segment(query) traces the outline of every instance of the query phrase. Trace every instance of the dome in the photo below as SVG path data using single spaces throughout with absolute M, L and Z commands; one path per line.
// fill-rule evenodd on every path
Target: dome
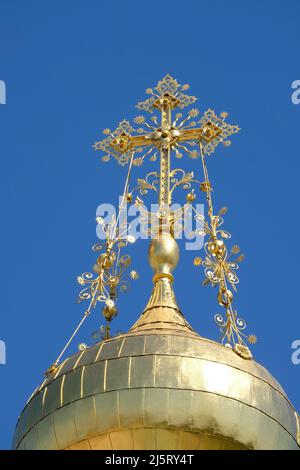
M 199 336 L 185 319 L 178 307 L 172 287 L 170 253 L 177 253 L 175 244 L 168 241 L 164 248 L 153 242 L 150 252 L 155 270 L 153 291 L 145 310 L 129 332 L 101 342 L 68 358 L 42 382 L 33 394 L 19 417 L 13 443 L 15 449 L 107 449 L 119 450 L 156 449 L 160 450 L 181 449 L 299 449 L 300 443 L 298 416 L 282 388 L 266 369 L 253 360 L 241 357 L 232 349 Z M 159 258 L 164 268 L 159 269 Z
M 282 388 L 266 369 L 252 360 L 246 360 L 239 356 L 231 349 L 201 337 L 193 331 L 177 310 L 161 306 L 148 309 L 128 333 L 102 342 L 72 356 L 63 362 L 54 376 L 46 379 L 29 400 L 19 419 L 15 434 L 13 447 L 17 449 L 215 449 L 299 449 L 299 425 L 297 415 Z M 162 313 L 165 321 L 161 323 Z

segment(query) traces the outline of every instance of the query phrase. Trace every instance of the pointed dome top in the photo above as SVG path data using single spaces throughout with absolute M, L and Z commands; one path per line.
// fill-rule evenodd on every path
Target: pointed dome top
M 155 280 L 153 290 L 149 301 L 145 309 L 140 317 L 129 330 L 130 333 L 146 332 L 144 330 L 163 330 L 161 329 L 184 331 L 193 335 L 198 336 L 186 320 L 178 307 L 172 285 L 172 280 L 166 277 L 162 277 Z
M 177 243 L 171 235 L 167 232 L 163 232 L 156 238 L 152 240 L 149 249 L 149 261 L 155 273 L 153 278 L 154 286 L 150 299 L 145 309 L 140 317 L 131 328 L 129 332 L 132 333 L 145 332 L 145 330 L 173 330 L 183 331 L 198 336 L 186 320 L 178 307 L 172 285 L 173 281 L 173 277 L 172 272 L 175 268 L 179 259 L 179 251 Z

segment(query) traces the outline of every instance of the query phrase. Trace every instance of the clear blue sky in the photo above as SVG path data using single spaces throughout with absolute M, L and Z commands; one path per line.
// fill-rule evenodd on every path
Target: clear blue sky
M 89 247 L 95 240 L 95 210 L 101 202 L 115 202 L 124 177 L 124 170 L 112 162 L 104 166 L 90 146 L 106 127 L 113 127 L 122 117 L 135 117 L 134 105 L 144 97 L 145 88 L 152 86 L 168 72 L 182 83 L 188 82 L 201 110 L 212 107 L 219 112 L 225 110 L 230 113 L 229 121 L 240 125 L 242 130 L 228 150 L 219 149 L 210 161 L 210 171 L 215 189 L 215 205 L 230 207 L 225 225 L 247 256 L 239 272 L 240 284 L 236 305 L 248 324 L 248 332 L 258 335 L 259 342 L 253 349 L 256 360 L 264 364 L 281 383 L 296 407 L 300 409 L 300 367 L 291 363 L 291 342 L 300 337 L 299 292 L 299 139 L 300 107 L 291 103 L 291 83 L 299 77 L 299 23 L 300 5 L 297 0 L 193 1 L 110 2 L 75 0 L 0 0 L 0 78 L 7 84 L 7 104 L 0 107 L 1 205 L 1 295 L 0 338 L 7 343 L 7 365 L 0 365 L 0 447 L 9 448 L 17 416 L 32 391 L 43 380 L 43 373 L 55 357 L 80 317 L 82 310 L 75 302 L 77 291 L 76 276 L 91 267 L 95 258 Z M 219 311 L 213 289 L 201 287 L 202 273 L 191 265 L 195 252 L 183 253 L 176 275 L 176 292 L 179 303 L 187 318 L 201 335 L 218 340 L 218 332 L 212 316 Z M 130 292 L 120 300 L 120 315 L 113 326 L 125 332 L 141 312 L 150 293 L 152 273 L 146 262 L 147 241 L 135 245 L 135 266 L 142 275 Z M 90 342 L 89 335 L 102 320 L 98 310 L 89 320 L 70 352 L 82 341 Z

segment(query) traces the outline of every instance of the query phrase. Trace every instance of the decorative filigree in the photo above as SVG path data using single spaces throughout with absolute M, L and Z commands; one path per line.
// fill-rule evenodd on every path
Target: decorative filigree
M 122 279 L 124 272 L 131 264 L 131 260 L 130 256 L 126 254 L 121 257 L 121 250 L 129 244 L 127 243 L 132 243 L 136 240 L 130 235 L 126 235 L 128 231 L 128 225 L 117 227 L 117 222 L 114 218 L 111 223 L 105 225 L 102 218 L 98 217 L 97 222 L 101 225 L 106 237 L 106 242 L 103 244 L 96 243 L 92 248 L 94 252 L 100 253 L 93 268 L 95 274 L 87 271 L 77 278 L 78 283 L 85 288 L 79 293 L 78 302 L 85 300 L 90 300 L 89 308 L 95 308 L 97 302 L 105 302 L 107 308 L 112 310 L 114 317 L 116 314 L 115 305 L 115 301 L 119 292 L 126 292 L 129 286 L 128 282 Z
M 221 341 L 223 345 L 225 341 L 227 341 L 226 345 L 232 345 L 234 351 L 244 359 L 252 359 L 252 354 L 248 347 L 245 343 L 244 338 L 250 343 L 253 344 L 256 342 L 256 335 L 246 335 L 242 332 L 246 327 L 246 323 L 243 319 L 238 317 L 237 311 L 233 311 L 232 309 L 227 309 L 226 314 L 226 319 L 224 319 L 222 315 L 216 314 L 214 318 L 216 324 L 219 326 L 221 334 Z
M 101 325 L 99 329 L 93 332 L 91 335 L 92 340 L 96 341 L 94 342 L 99 342 L 99 340 L 104 341 L 108 339 L 114 338 L 123 334 L 124 334 L 124 332 L 118 331 L 113 334 L 111 334 L 111 328 L 109 323 L 105 325 Z
M 120 122 L 117 128 L 113 132 L 109 129 L 105 129 L 103 133 L 109 136 L 104 139 L 100 141 L 95 142 L 93 146 L 94 149 L 103 151 L 106 155 L 101 159 L 105 162 L 109 161 L 111 156 L 117 160 L 120 165 L 124 166 L 129 162 L 131 154 L 130 149 L 129 141 L 129 137 L 134 130 L 128 121 L 124 119 L 124 120 Z
M 138 196 L 135 201 L 135 205 L 139 208 L 140 216 L 139 215 L 140 231 L 141 234 L 151 238 L 154 237 L 163 230 L 168 230 L 176 238 L 184 229 L 185 220 L 191 216 L 190 207 L 190 202 L 188 201 L 185 205 L 174 210 L 170 209 L 169 205 L 159 206 L 159 209 L 155 212 L 148 210 L 141 199 Z
M 204 285 L 209 284 L 214 287 L 218 288 L 217 298 L 219 305 L 226 309 L 226 320 L 219 314 L 215 316 L 215 320 L 221 330 L 222 335 L 221 339 L 222 343 L 227 339 L 227 346 L 231 346 L 235 352 L 245 359 L 252 359 L 251 351 L 245 343 L 244 338 L 252 344 L 257 340 L 253 334 L 248 336 L 241 332 L 247 327 L 245 321 L 238 317 L 236 311 L 232 308 L 233 298 L 233 293 L 228 287 L 229 284 L 234 292 L 239 281 L 236 271 L 239 267 L 239 263 L 244 260 L 244 255 L 240 254 L 240 249 L 238 245 L 234 245 L 229 252 L 224 241 L 231 238 L 231 234 L 222 228 L 223 222 L 223 217 L 227 212 L 227 208 L 223 207 L 215 216 L 212 201 L 212 187 L 208 177 L 208 172 L 205 159 L 204 145 L 199 141 L 199 148 L 205 181 L 200 184 L 200 189 L 205 193 L 208 206 L 208 220 L 201 214 L 194 210 L 197 221 L 201 228 L 196 230 L 200 236 L 208 236 L 208 240 L 204 246 L 206 256 L 203 261 L 198 255 L 194 260 L 194 266 L 203 266 L 206 278 L 203 283 Z M 226 118 L 225 113 L 222 113 L 221 118 Z M 217 138 L 210 136 L 212 142 Z M 215 133 L 214 126 L 210 130 Z M 227 133 L 233 131 L 226 129 Z M 218 137 L 222 134 L 218 132 Z
M 138 178 L 137 181 L 137 185 L 136 187 L 132 189 L 131 193 L 138 189 L 141 195 L 145 195 L 147 194 L 149 190 L 158 191 L 157 187 L 159 183 L 159 174 L 156 172 L 149 172 L 146 176 L 145 178 Z
M 182 92 L 190 88 L 188 84 L 180 85 L 174 78 L 167 74 L 162 80 L 158 82 L 157 86 L 153 89 L 149 87 L 146 91 L 147 94 L 151 95 L 149 99 L 139 102 L 136 107 L 140 110 L 146 111 L 152 113 L 154 109 L 161 109 L 167 106 L 173 109 L 176 107 L 183 108 L 190 105 L 194 103 L 197 99 L 196 97 L 188 95 Z
M 186 172 L 182 169 L 180 168 L 176 168 L 170 172 L 170 181 L 172 186 L 170 190 L 170 204 L 172 201 L 172 197 L 173 193 L 176 188 L 181 187 L 184 191 L 191 189 L 192 185 L 192 183 L 199 183 L 199 181 L 195 180 L 194 177 L 194 173 L 192 172 Z M 187 202 L 192 202 L 195 198 L 196 197 L 193 191 L 188 195 L 187 200 Z
M 219 228 L 223 223 L 223 219 L 219 216 L 214 216 L 213 223 L 214 221 L 214 227 L 209 227 L 205 226 L 205 233 L 210 235 L 210 239 L 206 242 L 204 246 L 206 254 L 206 259 L 201 263 L 205 267 L 206 283 L 210 283 L 214 286 L 221 283 L 225 277 L 232 287 L 236 292 L 236 285 L 239 281 L 235 271 L 239 268 L 238 262 L 240 262 L 244 259 L 244 255 L 241 255 L 233 260 L 232 257 L 238 253 L 236 244 L 229 253 L 223 240 L 231 238 L 230 233 Z
M 231 125 L 225 122 L 225 118 L 228 114 L 224 112 L 218 117 L 212 109 L 208 109 L 201 118 L 198 122 L 200 125 L 202 130 L 201 141 L 203 146 L 203 150 L 204 154 L 210 155 L 214 152 L 216 147 L 222 142 L 225 147 L 230 145 L 231 143 L 227 138 L 233 134 L 239 132 L 240 128 L 235 125 Z
M 89 302 L 83 316 L 56 360 L 46 371 L 46 376 L 54 374 L 62 357 L 85 321 L 99 301 L 105 305 L 102 310 L 103 315 L 106 321 L 105 339 L 108 339 L 110 332 L 110 323 L 117 314 L 116 300 L 118 296 L 119 292 L 126 292 L 129 286 L 129 282 L 123 278 L 124 272 L 131 264 L 131 259 L 129 255 L 121 255 L 121 250 L 130 243 L 134 243 L 135 239 L 132 235 L 128 235 L 129 224 L 120 223 L 120 217 L 127 202 L 130 202 L 131 196 L 128 191 L 134 152 L 130 153 L 130 162 L 125 182 L 125 185 L 117 217 L 113 217 L 109 223 L 105 223 L 101 217 L 96 218 L 97 223 L 101 225 L 105 238 L 103 243 L 97 243 L 93 245 L 92 249 L 98 256 L 92 272 L 85 272 L 77 278 L 78 283 L 83 287 L 78 296 L 78 302 L 85 301 Z M 132 280 L 138 279 L 138 275 L 136 271 L 132 270 L 130 274 Z M 86 345 L 81 343 L 82 348 Z M 106 135 L 111 131 L 107 130 Z
M 236 245 L 234 245 L 229 253 L 223 239 L 231 239 L 231 234 L 223 229 L 220 228 L 224 221 L 221 215 L 227 212 L 227 208 L 222 208 L 217 216 L 212 216 L 211 220 L 211 224 L 206 220 L 202 214 L 198 214 L 194 209 L 196 219 L 198 224 L 197 234 L 201 236 L 209 235 L 209 239 L 204 246 L 206 257 L 203 261 L 199 256 L 194 259 L 194 265 L 198 266 L 201 265 L 205 267 L 205 272 L 206 278 L 203 285 L 210 284 L 214 287 L 219 284 L 223 283 L 224 279 L 228 281 L 233 289 L 236 291 L 236 284 L 238 284 L 239 280 L 235 272 L 239 267 L 238 263 L 244 260 L 244 255 L 239 255 L 236 259 L 232 259 L 234 256 L 239 254 L 240 248 Z
M 252 355 L 248 347 L 244 342 L 244 338 L 254 344 L 253 335 L 248 336 L 241 332 L 246 326 L 245 321 L 237 317 L 237 312 L 232 310 L 233 296 L 232 290 L 228 289 L 228 284 L 235 292 L 239 280 L 236 271 L 239 267 L 239 263 L 244 260 L 244 255 L 240 253 L 240 249 L 238 245 L 234 245 L 229 252 L 224 241 L 231 238 L 230 233 L 220 228 L 223 223 L 223 219 L 221 216 L 227 212 L 227 208 L 223 207 L 217 215 L 210 214 L 210 223 L 203 216 L 195 212 L 198 223 L 202 224 L 198 230 L 198 234 L 203 236 L 207 235 L 210 237 L 204 246 L 206 256 L 204 260 L 199 257 L 194 258 L 194 266 L 204 266 L 205 279 L 203 285 L 209 284 L 213 287 L 218 287 L 218 292 L 217 297 L 219 305 L 226 309 L 226 320 L 219 314 L 215 316 L 215 321 L 221 329 L 222 334 L 221 343 L 227 338 L 227 345 L 231 345 L 236 353 L 247 359 L 251 359 Z

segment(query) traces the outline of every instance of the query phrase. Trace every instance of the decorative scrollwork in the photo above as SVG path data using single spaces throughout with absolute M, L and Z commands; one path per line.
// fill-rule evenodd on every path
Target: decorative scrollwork
M 204 260 L 199 257 L 194 258 L 194 266 L 204 266 L 205 279 L 203 282 L 204 285 L 210 284 L 213 288 L 218 286 L 218 292 L 217 297 L 219 305 L 226 309 L 226 320 L 221 314 L 216 314 L 214 318 L 215 322 L 219 327 L 221 332 L 221 342 L 227 341 L 227 346 L 231 346 L 235 352 L 245 359 L 252 359 L 251 351 L 245 343 L 245 339 L 252 344 L 256 342 L 256 337 L 253 335 L 245 335 L 242 331 L 246 328 L 246 324 L 244 320 L 237 316 L 237 312 L 233 310 L 232 306 L 233 300 L 233 292 L 226 286 L 230 285 L 233 291 L 237 291 L 236 287 L 239 281 L 236 271 L 239 267 L 239 263 L 243 261 L 244 255 L 240 253 L 240 249 L 238 245 L 233 245 L 229 252 L 224 241 L 231 238 L 231 234 L 220 227 L 223 225 L 224 221 L 222 216 L 227 212 L 227 208 L 223 208 L 219 211 L 218 215 L 214 215 L 212 211 L 212 204 L 210 202 L 209 221 L 207 221 L 201 213 L 194 216 L 201 225 L 202 235 L 208 235 L 208 240 L 204 246 L 206 256 Z
M 175 189 L 179 187 L 183 187 L 181 188 L 186 191 L 192 188 L 192 183 L 198 183 L 200 182 L 195 179 L 194 178 L 194 172 L 186 172 L 182 169 L 180 168 L 176 168 L 170 172 L 170 181 L 172 186 L 170 190 L 170 203 L 172 200 L 172 196 Z M 190 197 L 190 199 L 192 199 L 193 200 L 194 199 Z
M 101 160 L 105 162 L 109 161 L 111 156 L 117 160 L 119 164 L 123 166 L 127 164 L 130 160 L 131 152 L 129 142 L 129 137 L 134 130 L 129 121 L 125 120 L 120 122 L 117 128 L 113 132 L 109 129 L 105 129 L 103 132 L 107 137 L 101 141 L 97 141 L 94 145 L 94 150 L 100 150 L 106 154 Z
M 138 178 L 137 181 L 137 185 L 131 192 L 132 194 L 135 190 L 139 190 L 139 191 L 141 195 L 146 195 L 150 189 L 156 192 L 158 191 L 157 187 L 159 183 L 159 176 L 157 172 L 153 171 L 153 172 L 148 173 L 145 178 Z
M 136 241 L 132 235 L 127 235 L 129 227 L 127 223 L 117 226 L 118 219 L 113 218 L 111 222 L 105 224 L 101 217 L 97 217 L 97 221 L 101 226 L 106 238 L 105 243 L 97 243 L 92 246 L 92 250 L 98 255 L 96 262 L 93 267 L 94 274 L 90 272 L 85 272 L 77 278 L 78 283 L 83 287 L 78 296 L 78 302 L 89 300 L 89 305 L 86 312 L 89 313 L 91 308 L 95 308 L 98 302 L 104 303 L 103 315 L 109 323 L 117 314 L 117 310 L 115 304 L 119 292 L 126 292 L 129 287 L 129 283 L 123 279 L 124 273 L 131 264 L 131 257 L 127 254 L 121 255 L 121 251 L 130 243 Z M 138 276 L 131 276 L 132 279 L 137 279 Z
M 257 340 L 255 335 L 245 335 L 242 331 L 246 328 L 246 324 L 245 320 L 237 316 L 237 312 L 227 308 L 226 315 L 226 319 L 224 319 L 222 315 L 216 314 L 214 318 L 215 322 L 220 329 L 221 335 L 221 342 L 223 343 L 227 341 L 226 346 L 232 346 L 235 352 L 245 359 L 251 359 L 252 355 L 250 350 L 246 344 L 244 340 L 245 338 L 249 343 L 254 344 Z

